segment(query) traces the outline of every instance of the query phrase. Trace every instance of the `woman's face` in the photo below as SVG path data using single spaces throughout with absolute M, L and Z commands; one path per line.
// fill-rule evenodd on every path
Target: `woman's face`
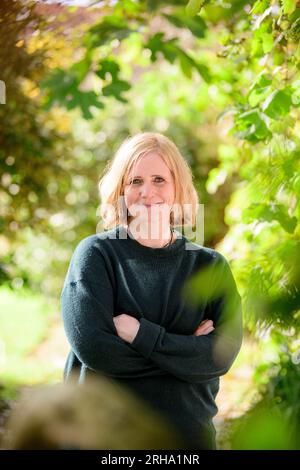
M 175 187 L 173 175 L 163 159 L 157 153 L 149 153 L 141 158 L 133 165 L 125 182 L 124 192 L 125 204 L 131 214 L 130 209 L 132 205 L 142 206 L 143 211 L 142 214 L 147 214 L 149 219 L 158 209 L 165 217 L 169 217 L 170 208 L 174 202 L 175 194 Z M 137 215 L 135 211 L 132 215 Z

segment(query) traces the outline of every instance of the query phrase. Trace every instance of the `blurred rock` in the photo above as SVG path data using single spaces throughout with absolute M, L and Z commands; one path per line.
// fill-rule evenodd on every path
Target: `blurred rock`
M 80 384 L 74 381 L 50 386 L 45 386 L 23 391 L 19 399 L 14 405 L 8 421 L 2 445 L 3 449 L 30 449 L 34 450 L 45 449 L 101 449 L 105 450 L 174 449 L 183 449 L 188 447 L 183 439 L 165 419 L 128 391 L 112 380 L 99 377 Z

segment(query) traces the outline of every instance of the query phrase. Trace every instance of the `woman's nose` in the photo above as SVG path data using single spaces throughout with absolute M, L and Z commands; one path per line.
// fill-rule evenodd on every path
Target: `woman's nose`
M 153 185 L 152 187 L 151 183 L 145 183 L 141 186 L 140 191 L 140 196 L 144 197 L 145 198 L 151 196 L 153 192 Z

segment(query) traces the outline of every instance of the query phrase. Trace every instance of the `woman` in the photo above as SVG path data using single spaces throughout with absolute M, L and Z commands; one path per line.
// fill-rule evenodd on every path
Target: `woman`
M 189 441 L 193 449 L 216 449 L 215 432 L 212 419 L 217 412 L 215 399 L 219 386 L 219 377 L 229 370 L 241 346 L 242 336 L 241 300 L 228 263 L 222 255 L 214 250 L 191 242 L 173 227 L 195 224 L 198 200 L 190 169 L 174 143 L 161 133 L 145 132 L 134 135 L 123 142 L 100 181 L 101 213 L 106 231 L 84 238 L 75 249 L 65 281 L 61 297 L 62 313 L 65 329 L 71 348 L 64 371 L 65 380 L 78 371 L 79 382 L 89 375 L 99 373 L 115 379 L 166 416 Z M 189 208 L 187 222 L 184 216 L 186 204 Z

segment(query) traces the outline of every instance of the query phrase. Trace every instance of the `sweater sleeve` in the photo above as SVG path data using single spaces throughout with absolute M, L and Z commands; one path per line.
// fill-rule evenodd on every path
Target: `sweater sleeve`
M 113 378 L 133 378 L 157 375 L 166 375 L 166 372 L 162 370 L 152 362 L 130 347 L 130 345 L 118 336 L 113 320 L 114 310 L 114 291 L 109 272 L 106 267 L 104 258 L 100 250 L 87 237 L 79 244 L 72 257 L 61 295 L 61 311 L 66 335 L 72 349 L 80 361 L 92 370 Z
M 139 330 L 130 346 L 138 351 L 146 358 L 150 359 L 162 369 L 187 382 L 201 382 L 219 377 L 229 370 L 240 349 L 242 341 L 242 309 L 241 298 L 237 290 L 236 284 L 227 260 L 217 251 L 217 259 L 210 282 L 216 287 L 207 286 L 210 296 L 205 312 L 204 319 L 208 318 L 213 320 L 215 329 L 210 334 L 199 336 L 175 334 L 166 331 L 164 327 L 154 323 L 145 318 L 141 318 Z

